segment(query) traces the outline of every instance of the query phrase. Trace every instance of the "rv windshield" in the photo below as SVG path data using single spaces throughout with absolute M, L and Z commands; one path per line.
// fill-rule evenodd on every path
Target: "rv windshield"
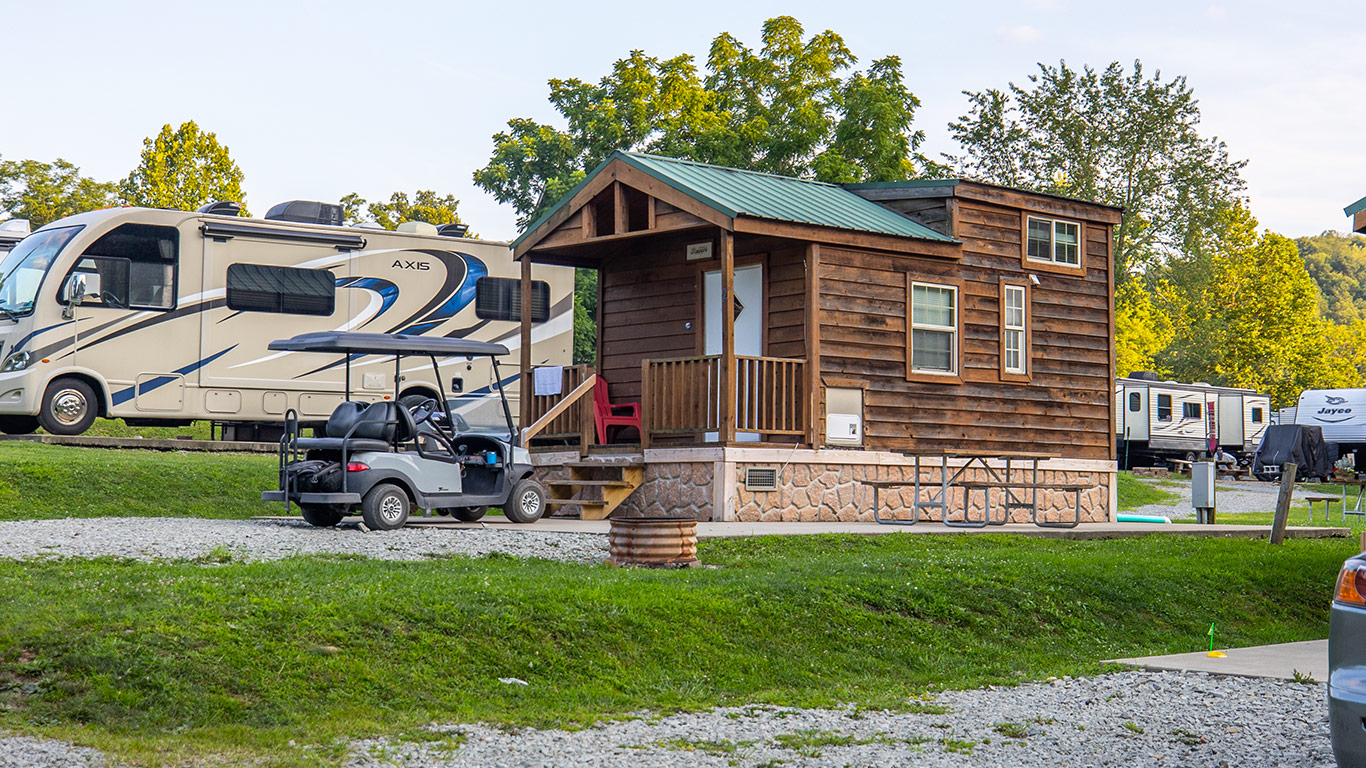
M 81 225 L 39 231 L 25 238 L 0 261 L 0 309 L 7 313 L 16 315 L 31 313 L 43 277 L 62 249 L 82 229 Z

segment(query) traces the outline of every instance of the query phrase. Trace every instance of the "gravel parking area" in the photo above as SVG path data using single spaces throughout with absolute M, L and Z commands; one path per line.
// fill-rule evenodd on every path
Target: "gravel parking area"
M 1221 479 L 1216 483 L 1218 509 L 1220 513 L 1274 512 L 1280 484 L 1254 481 L 1234 481 Z M 1139 482 L 1156 487 L 1162 491 L 1178 494 L 1180 499 L 1170 504 L 1150 504 L 1134 509 L 1132 514 L 1163 515 L 1174 519 L 1195 517 L 1194 509 L 1191 505 L 1191 482 L 1187 479 L 1175 478 L 1163 480 L 1136 478 Z M 1291 495 L 1295 502 L 1303 503 L 1306 495 L 1318 495 L 1296 488 Z
M 387 560 L 415 560 L 457 554 L 481 556 L 495 552 L 520 557 L 534 557 L 579 562 L 599 562 L 607 557 L 607 537 L 599 534 L 556 533 L 469 528 L 410 527 L 390 532 L 366 532 L 357 527 L 316 528 L 300 520 L 218 520 L 179 518 L 70 518 L 66 519 L 0 522 L 0 557 L 17 559 L 39 557 L 92 557 L 109 556 L 145 560 L 191 560 L 214 554 L 224 548 L 237 559 L 251 561 L 280 559 L 300 554 L 349 554 Z
M 450 734 L 463 733 L 465 743 L 365 742 L 358 744 L 349 768 L 465 766 L 633 766 L 887 766 L 1167 766 L 1331 768 L 1334 764 L 1328 737 L 1324 686 L 1190 673 L 1156 673 L 1133 671 L 1085 679 L 1065 679 L 1017 687 L 945 692 L 926 705 L 942 705 L 946 710 L 916 714 L 751 707 L 614 723 L 579 731 L 522 731 L 512 734 L 484 726 L 453 727 Z

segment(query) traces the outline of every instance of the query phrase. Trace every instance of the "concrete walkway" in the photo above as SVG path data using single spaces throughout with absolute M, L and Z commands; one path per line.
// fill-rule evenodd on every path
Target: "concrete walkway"
M 873 522 L 815 522 L 783 523 L 699 522 L 697 528 L 698 540 L 750 537 L 768 535 L 815 535 L 820 534 L 881 535 L 898 533 L 919 534 L 1009 534 L 1057 539 L 1084 540 L 1125 538 L 1157 534 L 1205 537 L 1248 538 L 1269 538 L 1269 526 L 1129 523 L 1085 523 L 1073 529 L 1050 529 L 1027 524 L 1013 524 L 980 528 L 962 528 L 927 522 L 912 525 L 884 525 Z M 544 518 L 530 525 L 513 524 L 500 516 L 490 516 L 477 523 L 462 523 L 446 516 L 410 517 L 409 526 L 450 528 L 499 528 L 508 530 L 577 533 L 609 533 L 611 523 L 607 520 L 587 521 L 571 518 Z M 1347 527 L 1287 527 L 1286 538 L 1342 538 L 1350 535 Z M 344 523 L 360 522 L 360 517 L 349 517 Z M 263 519 L 298 519 L 267 516 Z
M 1226 658 L 1213 658 L 1202 652 L 1111 660 L 1117 663 L 1129 664 L 1145 669 L 1161 671 L 1189 671 L 1240 676 L 1294 680 L 1296 673 L 1311 676 L 1314 681 L 1322 683 L 1328 680 L 1328 640 L 1318 640 L 1241 648 L 1222 649 L 1226 654 Z

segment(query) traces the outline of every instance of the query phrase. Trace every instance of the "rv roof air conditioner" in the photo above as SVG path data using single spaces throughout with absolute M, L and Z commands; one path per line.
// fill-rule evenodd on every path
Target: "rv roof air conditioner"
M 1149 381 L 1158 381 L 1158 376 L 1155 372 L 1149 371 L 1135 371 L 1129 374 L 1129 378 L 1136 380 Z
M 427 222 L 417 221 L 409 221 L 398 224 L 397 229 L 398 232 L 434 236 L 438 234 L 437 228 L 433 225 Z
M 206 204 L 197 209 L 198 213 L 214 215 L 232 216 L 235 217 L 239 215 L 242 207 L 238 201 L 214 201 Z
M 343 225 L 343 210 L 340 205 L 311 201 L 295 200 L 281 203 L 271 208 L 264 218 L 270 220 L 338 226 Z
M 469 225 L 461 223 L 453 223 L 439 226 L 437 229 L 438 234 L 442 236 L 461 238 L 465 237 L 469 229 Z
M 15 218 L 0 222 L 0 232 L 26 235 L 31 232 L 31 225 L 28 219 Z

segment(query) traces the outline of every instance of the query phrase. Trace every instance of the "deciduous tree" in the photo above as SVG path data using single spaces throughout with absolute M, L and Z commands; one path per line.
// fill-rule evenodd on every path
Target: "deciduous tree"
M 109 182 L 100 182 L 80 174 L 80 168 L 58 157 L 52 164 L 33 160 L 0 161 L 0 219 L 15 218 L 28 219 L 35 229 L 67 216 L 113 205 L 116 201 L 116 184 Z
M 209 202 L 229 200 L 244 204 L 240 215 L 248 216 L 242 189 L 243 173 L 230 156 L 228 148 L 219 142 L 214 133 L 202 130 L 191 120 L 174 129 L 167 123 L 156 137 L 145 139 L 140 163 L 120 185 L 120 192 L 124 202 L 131 205 L 194 210 Z
M 370 219 L 389 230 L 396 229 L 399 224 L 410 221 L 426 222 L 437 226 L 461 222 L 457 210 L 459 201 L 452 195 L 440 195 L 432 190 L 419 190 L 410 198 L 405 192 L 394 192 L 389 201 L 369 203 L 367 209 Z M 357 209 L 365 202 L 353 194 L 342 199 L 343 207 L 347 206 L 349 200 Z

